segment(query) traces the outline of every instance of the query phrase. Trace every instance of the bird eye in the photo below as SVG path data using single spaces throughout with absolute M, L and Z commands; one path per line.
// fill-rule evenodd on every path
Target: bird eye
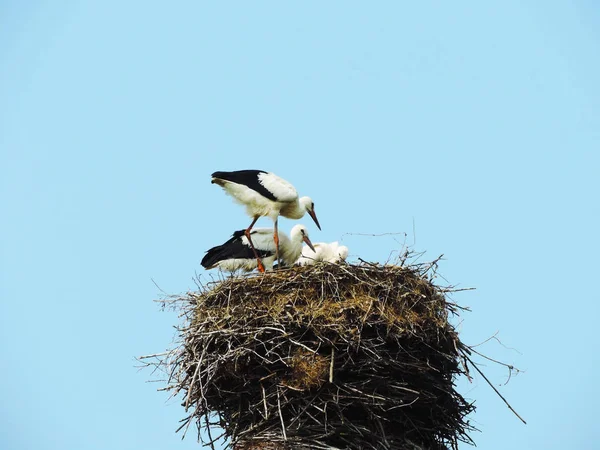
M 311 209 L 314 209 L 314 202 L 312 202 L 311 207 Z

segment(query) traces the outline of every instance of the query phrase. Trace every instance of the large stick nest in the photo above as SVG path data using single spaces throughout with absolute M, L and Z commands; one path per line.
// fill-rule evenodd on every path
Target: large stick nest
M 180 329 L 180 347 L 158 357 L 161 365 L 168 368 L 169 382 L 167 389 L 183 394 L 183 405 L 187 412 L 182 429 L 194 422 L 208 446 L 224 436 L 235 449 L 456 449 L 458 441 L 472 442 L 466 433 L 471 429 L 465 416 L 475 408 L 455 391 L 455 378 L 466 370 L 461 358 L 464 348 L 448 318 L 459 309 L 447 299 L 448 288 L 437 287 L 432 280 L 435 267 L 435 263 L 410 266 L 344 265 L 325 264 L 282 270 L 256 276 L 230 278 L 209 284 L 174 300 L 183 308 L 185 323 Z M 216 437 L 213 425 L 218 425 L 224 433 Z

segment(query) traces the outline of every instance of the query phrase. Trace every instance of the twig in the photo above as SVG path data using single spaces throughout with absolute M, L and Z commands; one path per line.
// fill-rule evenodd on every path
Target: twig
M 268 413 L 268 409 L 266 400 L 266 396 L 264 386 L 261 382 L 261 387 L 263 399 L 264 409 L 265 415 L 265 419 L 268 419 L 269 415 Z
M 474 362 L 463 352 L 463 355 L 479 373 L 496 393 L 504 402 L 513 413 L 525 424 L 527 423 L 512 407 L 508 402 L 496 388 Z
M 333 346 L 332 345 L 331 352 L 331 360 L 329 370 L 329 382 L 332 383 L 333 383 L 334 368 L 335 354 L 335 350 Z
M 373 263 L 366 261 L 363 259 L 359 257 L 358 260 L 365 264 L 366 264 L 372 267 L 379 267 L 377 263 Z
M 281 409 L 281 407 L 279 389 L 277 389 L 277 399 L 279 415 L 281 423 L 283 437 L 287 442 L 287 438 L 285 425 Z
M 168 295 L 162 288 L 161 289 L 152 277 L 151 280 L 156 287 L 156 288 L 160 290 L 163 294 Z

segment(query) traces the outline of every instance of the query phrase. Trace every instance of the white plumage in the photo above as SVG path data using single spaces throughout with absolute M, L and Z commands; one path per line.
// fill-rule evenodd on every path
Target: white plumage
M 293 202 L 298 198 L 298 193 L 292 184 L 278 176 L 270 172 L 260 172 L 257 176 L 260 183 L 277 198 L 277 201 L 286 203 Z
M 324 242 L 314 244 L 314 252 L 307 247 L 303 247 L 301 255 L 298 260 L 297 263 L 301 265 L 312 265 L 320 261 L 335 263 L 343 261 L 347 258 L 349 250 L 347 246 L 341 245 L 337 242 L 326 243 Z
M 278 233 L 278 219 L 280 215 L 292 219 L 300 219 L 307 213 L 311 216 L 320 230 L 320 226 L 314 210 L 314 203 L 310 197 L 300 197 L 292 184 L 272 173 L 258 170 L 241 170 L 229 172 L 220 171 L 212 173 L 212 183 L 220 185 L 237 203 L 245 205 L 246 213 L 253 219 L 251 224 L 245 231 L 246 237 L 250 238 L 250 247 L 252 248 L 254 238 L 250 232 L 259 217 L 265 216 L 271 218 L 274 223 L 273 238 L 277 254 L 279 250 Z M 258 255 L 256 255 L 259 271 L 262 266 Z
M 207 251 L 201 263 L 206 269 L 219 268 L 225 271 L 234 272 L 239 270 L 248 272 L 258 267 L 258 262 L 243 229 L 235 232 L 232 238 L 222 245 L 214 247 Z M 312 244 L 309 238 L 307 228 L 300 224 L 293 227 L 289 237 L 284 233 L 280 233 L 280 251 L 283 264 L 290 266 L 294 264 L 302 252 L 302 243 L 305 242 L 311 248 Z M 260 256 L 264 267 L 268 270 L 272 270 L 276 255 L 276 250 L 273 238 L 273 228 L 256 228 L 250 233 L 254 247 Z

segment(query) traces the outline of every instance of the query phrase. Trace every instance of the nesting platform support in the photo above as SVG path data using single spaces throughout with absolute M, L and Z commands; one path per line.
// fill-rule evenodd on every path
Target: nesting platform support
M 451 288 L 438 287 L 434 282 L 435 264 L 387 266 L 325 264 L 297 267 L 256 276 L 230 278 L 210 283 L 199 290 L 171 300 L 182 308 L 185 322 L 180 329 L 180 345 L 162 359 L 169 373 L 168 389 L 181 396 L 187 414 L 181 428 L 197 425 L 199 435 L 210 447 L 223 438 L 234 450 L 307 450 L 364 449 L 391 450 L 444 449 L 457 448 L 459 441 L 470 442 L 467 416 L 474 408 L 455 389 L 455 378 L 464 373 L 461 357 L 463 345 L 448 318 L 460 309 L 446 298 Z

